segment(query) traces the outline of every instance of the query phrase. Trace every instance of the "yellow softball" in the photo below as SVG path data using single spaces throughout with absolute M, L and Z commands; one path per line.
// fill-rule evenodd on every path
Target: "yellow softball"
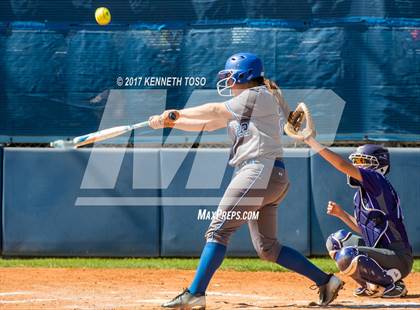
M 107 7 L 100 7 L 96 9 L 95 14 L 95 18 L 98 24 L 101 25 L 106 25 L 110 23 L 111 19 L 111 14 Z

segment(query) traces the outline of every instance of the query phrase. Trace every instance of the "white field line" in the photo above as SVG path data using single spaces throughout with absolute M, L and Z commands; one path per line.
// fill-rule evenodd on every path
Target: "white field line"
M 263 308 L 256 306 L 251 306 L 247 305 L 246 308 L 248 310 L 260 310 Z
M 0 297 L 3 296 L 10 296 L 25 295 L 29 295 L 33 293 L 29 291 L 17 291 L 15 292 L 0 292 Z
M 420 303 L 412 302 L 395 302 L 379 300 L 378 301 L 371 299 L 366 301 L 358 300 L 357 303 L 353 300 L 338 300 L 333 303 L 338 307 L 343 304 L 353 304 L 356 308 L 383 307 L 394 307 L 392 308 L 401 307 L 401 308 L 408 307 L 420 307 Z M 281 300 L 283 304 L 285 302 L 280 298 L 254 294 L 231 293 L 217 292 L 209 292 L 208 296 L 234 297 L 247 299 L 268 300 L 272 301 Z M 22 304 L 57 301 L 70 300 L 74 302 L 76 298 L 62 297 L 64 298 L 57 297 L 59 298 L 38 298 L 9 300 L 0 300 L 0 304 Z M 130 304 L 108 304 L 100 305 L 104 307 L 123 307 L 138 306 L 139 303 L 154 304 L 160 304 L 168 300 L 161 298 L 157 298 L 155 299 L 139 299 Z M 14 292 L 1 292 L 0 296 L 5 297 L 11 296 L 28 295 L 34 294 L 34 292 L 26 291 L 16 291 Z M 307 307 L 310 300 L 295 300 L 288 306 L 300 306 Z M 93 309 L 95 308 L 84 305 L 73 305 L 71 306 L 64 306 L 64 308 L 83 309 Z M 172 295 L 179 294 L 179 291 L 168 291 L 164 292 L 159 292 L 159 294 Z M 246 309 L 258 309 L 258 306 L 249 305 Z M 90 299 L 91 296 L 85 296 L 86 299 Z
M 412 307 L 410 308 L 419 307 L 420 309 L 420 303 L 412 302 L 385 302 L 382 300 L 375 301 L 377 300 L 373 299 L 366 299 L 365 301 L 357 300 L 358 301 L 352 300 L 338 300 L 332 301 L 334 302 L 328 306 L 336 308 L 351 306 L 351 308 L 359 309 L 363 309 L 376 308 L 374 309 L 383 308 L 387 308 L 391 307 L 394 308 L 401 307 L 399 308 Z M 310 300 L 296 300 L 292 303 L 288 305 L 290 306 L 303 307 L 308 308 L 306 307 L 312 308 L 315 306 L 309 306 Z
M 205 294 L 208 296 L 216 296 L 233 297 L 246 298 L 251 299 L 270 300 L 275 300 L 278 298 L 268 296 L 252 294 L 231 293 L 216 292 L 209 292 Z M 179 293 L 180 292 L 172 291 L 166 291 L 164 292 L 160 292 L 160 294 L 178 295 Z
M 384 302 L 383 300 L 377 301 L 370 299 L 365 301 L 343 300 L 335 300 L 331 306 L 336 306 L 338 307 L 343 304 L 351 304 L 357 306 L 368 308 L 371 306 L 376 308 L 381 307 L 385 308 L 388 307 L 394 307 L 392 308 L 401 307 L 401 308 L 408 307 L 420 307 L 420 303 L 412 302 Z M 210 292 L 206 294 L 209 296 L 216 296 L 237 297 L 253 299 L 265 300 L 269 300 L 274 301 L 279 300 L 283 304 L 285 303 L 283 299 L 279 298 L 260 295 L 250 294 L 231 293 L 215 292 Z M 290 303 L 286 303 L 290 306 L 307 307 L 312 300 L 296 300 Z M 169 291 L 165 292 L 161 292 L 161 294 L 179 294 L 179 292 L 173 291 Z M 144 300 L 151 303 L 155 300 L 151 299 L 149 300 Z M 161 301 L 161 299 L 155 299 L 156 302 Z M 251 309 L 249 306 L 247 309 Z
M 94 309 L 94 307 L 90 307 L 75 305 L 68 305 L 61 308 L 66 309 L 81 310 L 89 310 Z
M 211 293 L 207 293 L 207 295 L 212 296 L 220 296 L 233 297 L 248 298 L 252 299 L 269 300 L 273 300 L 277 298 L 267 296 L 251 294 L 232 293 L 214 292 L 209 292 Z
M 158 303 L 160 304 L 165 302 L 169 300 L 167 299 L 162 299 L 156 298 L 158 299 L 140 299 L 135 301 L 138 303 Z
M 16 300 L 0 300 L 0 304 L 22 304 L 27 303 L 44 302 L 57 301 L 57 299 L 44 299 L 38 298 L 40 299 L 35 298 L 34 299 L 30 299 Z
M 232 293 L 216 292 L 207 292 L 206 295 L 209 296 L 216 296 L 233 297 L 248 298 L 252 299 L 269 300 L 274 300 L 277 298 L 273 297 L 261 295 L 251 294 Z M 159 293 L 162 294 L 177 295 L 179 294 L 179 290 L 178 292 L 172 291 L 167 291 Z
M 395 308 L 398 307 L 403 307 L 401 308 L 408 307 L 419 307 L 420 309 L 420 303 L 412 302 L 392 302 L 376 301 L 372 299 L 368 301 L 361 302 L 357 301 L 357 303 L 354 301 L 335 301 L 332 303 L 337 303 L 337 307 L 340 304 L 353 304 L 358 306 L 363 307 L 369 308 L 369 306 L 374 306 L 375 308 L 380 307 L 386 308 L 389 307 Z
M 89 306 L 73 304 L 74 305 L 67 305 L 60 307 L 63 309 L 83 310 L 103 309 L 109 309 L 111 310 L 119 308 L 140 309 L 137 307 L 142 306 L 137 303 L 132 303 L 130 304 L 113 304 L 97 305 L 89 307 Z

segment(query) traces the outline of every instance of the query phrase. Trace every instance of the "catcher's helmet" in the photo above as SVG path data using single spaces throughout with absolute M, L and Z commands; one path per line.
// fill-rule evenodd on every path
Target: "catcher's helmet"
M 357 148 L 357 150 L 349 156 L 349 158 L 355 166 L 375 170 L 381 174 L 386 175 L 390 170 L 390 158 L 389 153 L 387 149 L 379 145 L 370 144 L 366 144 Z
M 240 84 L 248 82 L 255 78 L 262 77 L 264 76 L 262 60 L 252 53 L 237 53 L 228 58 L 225 65 L 225 69 L 219 72 L 218 75 L 217 89 L 219 94 L 222 96 L 231 96 L 231 87 L 237 83 Z M 228 93 L 225 92 L 228 90 Z

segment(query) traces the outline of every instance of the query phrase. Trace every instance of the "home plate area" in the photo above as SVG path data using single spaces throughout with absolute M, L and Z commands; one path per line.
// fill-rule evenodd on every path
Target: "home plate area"
M 193 270 L 159 269 L 79 269 L 33 268 L 1 268 L 0 273 L 0 309 L 160 309 L 160 304 L 179 294 L 190 282 L 194 274 Z M 317 290 L 310 290 L 311 282 L 293 273 L 285 272 L 241 272 L 220 270 L 216 274 L 209 288 L 207 296 L 207 309 L 275 309 L 279 308 L 290 309 L 318 308 L 309 305 L 317 299 Z M 346 284 L 337 299 L 328 307 L 335 309 L 375 309 L 390 308 L 395 309 L 420 308 L 420 275 L 414 272 L 405 281 L 409 290 L 408 297 L 398 299 L 358 298 L 351 295 L 356 286 L 350 278 L 344 277 Z

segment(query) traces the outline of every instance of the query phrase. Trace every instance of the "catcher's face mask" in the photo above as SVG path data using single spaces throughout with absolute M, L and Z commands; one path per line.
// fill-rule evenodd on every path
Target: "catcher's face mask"
M 349 159 L 352 161 L 353 165 L 359 168 L 367 169 L 371 169 L 376 171 L 384 175 L 387 173 L 388 169 L 388 165 L 380 167 L 380 164 L 378 160 L 375 156 L 364 154 L 358 153 L 354 153 L 349 156 Z M 351 177 L 347 176 L 347 182 L 350 187 L 359 187 L 360 185 L 358 181 L 351 178 Z
M 355 153 L 349 156 L 349 158 L 355 166 L 367 169 L 376 169 L 379 165 L 379 163 L 376 157 L 368 155 Z
M 387 173 L 389 165 L 386 165 L 381 167 L 377 157 L 370 155 L 363 154 L 359 153 L 354 153 L 349 156 L 349 158 L 352 162 L 354 166 L 366 169 L 371 169 L 376 171 L 384 175 Z

